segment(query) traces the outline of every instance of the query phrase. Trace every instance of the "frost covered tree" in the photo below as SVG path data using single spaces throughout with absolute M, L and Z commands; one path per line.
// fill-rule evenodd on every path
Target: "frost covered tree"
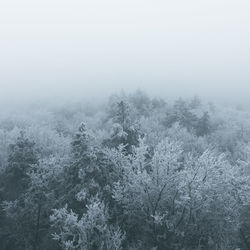
M 110 138 L 106 139 L 103 144 L 106 146 L 113 148 L 112 147 L 118 148 L 117 147 L 122 144 L 125 145 L 125 148 L 128 154 L 132 152 L 132 146 L 138 145 L 139 134 L 138 127 L 136 123 L 133 119 L 134 114 L 133 116 L 134 111 L 129 103 L 123 100 L 120 101 L 114 104 L 115 109 L 111 112 L 110 116 L 113 126 L 112 124 L 112 129 Z
M 34 142 L 29 141 L 25 136 L 23 131 L 17 139 L 16 143 L 10 145 L 9 148 L 10 153 L 8 157 L 8 163 L 3 175 L 4 176 L 4 180 L 2 184 L 3 186 L 3 195 L 5 200 L 15 200 L 21 194 L 25 191 L 28 186 L 28 176 L 27 174 L 33 164 L 36 164 L 38 161 L 38 155 L 35 146 Z
M 211 126 L 210 117 L 208 113 L 209 112 L 205 112 L 199 120 L 198 118 L 198 120 L 196 128 L 196 134 L 199 136 L 203 136 L 209 134 L 211 130 Z
M 22 211 L 26 211 L 24 207 L 27 199 L 26 193 L 29 188 L 30 184 L 29 172 L 34 164 L 38 164 L 38 154 L 34 143 L 30 141 L 25 136 L 23 131 L 17 139 L 16 143 L 10 145 L 10 154 L 9 154 L 7 167 L 6 167 L 2 177 L 1 190 L 1 194 L 3 201 L 1 205 L 3 213 L 3 220 L 4 226 L 0 236 L 5 247 L 10 248 L 22 249 L 25 247 L 29 248 L 31 244 L 28 235 L 31 235 L 25 230 L 31 230 L 26 226 L 24 226 L 26 222 L 26 217 L 22 217 Z M 25 238 L 25 241 L 22 239 Z
M 85 206 L 91 198 L 97 195 L 109 203 L 111 202 L 112 192 L 112 185 L 121 173 L 116 169 L 109 156 L 109 150 L 104 149 L 94 145 L 92 141 L 96 139 L 91 135 L 84 124 L 81 125 L 72 142 L 72 151 L 71 162 L 64 169 L 64 179 L 62 183 L 62 196 L 64 200 L 64 204 L 68 204 L 69 208 L 73 209 L 75 212 L 79 213 L 83 212 Z
M 166 119 L 165 119 L 164 123 L 166 127 L 171 127 L 174 123 L 178 122 L 181 126 L 185 127 L 188 131 L 194 131 L 197 124 L 197 116 L 192 112 L 188 106 L 187 102 L 180 98 L 180 99 L 176 101 L 171 109 L 167 111 Z
M 153 158 L 151 159 L 147 157 L 147 147 L 141 139 L 140 144 L 138 148 L 134 148 L 134 152 L 129 164 L 124 169 L 124 175 L 123 180 L 117 182 L 114 191 L 114 198 L 123 209 L 126 222 L 126 231 L 127 235 L 137 241 L 142 240 L 153 246 L 157 244 L 158 239 L 157 228 L 154 222 L 154 218 L 158 216 L 161 212 L 166 213 L 162 209 L 166 204 L 165 196 L 171 186 L 170 178 L 172 180 L 175 171 L 180 165 L 179 161 L 182 151 L 179 144 L 166 141 L 162 142 L 158 147 Z
M 142 143 L 135 149 L 134 154 L 130 161 L 132 163 L 124 168 L 124 178 L 116 183 L 114 191 L 114 198 L 123 209 L 125 224 L 127 236 L 132 238 L 135 241 L 141 241 L 148 245 L 154 246 L 163 249 L 173 249 L 175 246 L 180 248 L 186 246 L 193 248 L 204 246 L 212 248 L 222 247 L 224 238 L 229 239 L 233 233 L 233 229 L 238 223 L 239 210 L 245 199 L 248 192 L 239 186 L 235 186 L 236 183 L 243 182 L 247 185 L 247 179 L 242 178 L 239 169 L 233 167 L 223 159 L 223 155 L 215 155 L 217 154 L 206 150 L 201 156 L 186 155 L 184 160 L 181 143 L 167 139 L 158 144 L 155 150 L 154 155 L 151 160 L 146 160 L 146 146 Z
M 86 207 L 86 213 L 83 213 L 81 217 L 80 217 L 71 210 L 70 211 L 65 207 L 60 209 L 56 209 L 50 217 L 53 227 L 56 227 L 57 232 L 53 234 L 53 238 L 58 241 L 62 248 L 66 250 L 74 250 L 72 249 L 81 250 L 122 250 L 122 243 L 125 238 L 125 236 L 122 232 L 119 227 L 110 225 L 108 224 L 109 216 L 107 210 L 103 202 L 96 198 L 93 198 L 90 203 Z

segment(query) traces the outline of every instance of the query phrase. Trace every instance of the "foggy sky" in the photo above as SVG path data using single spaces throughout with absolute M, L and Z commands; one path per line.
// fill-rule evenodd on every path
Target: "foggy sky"
M 196 95 L 240 99 L 247 99 L 250 92 L 250 0 L 151 0 L 80 0 L 38 0 L 0 0 L 0 99 L 8 101 L 42 98 L 58 98 L 62 97 L 73 98 L 86 97 L 94 99 L 121 90 L 131 91 L 140 88 L 153 95 L 165 96 L 178 95 Z

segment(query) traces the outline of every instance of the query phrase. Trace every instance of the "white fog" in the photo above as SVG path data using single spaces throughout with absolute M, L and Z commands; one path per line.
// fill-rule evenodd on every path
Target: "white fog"
M 0 98 L 7 101 L 42 98 L 79 98 L 98 97 L 122 90 L 131 91 L 140 88 L 153 95 L 168 96 L 196 95 L 233 100 L 247 100 L 250 89 L 250 28 L 250 2 L 245 0 L 220 0 L 200 1 L 196 0 L 160 1 L 139 0 L 117 1 L 113 0 L 101 1 L 96 0 L 76 1 L 62 1 L 2 0 L 0 4 Z

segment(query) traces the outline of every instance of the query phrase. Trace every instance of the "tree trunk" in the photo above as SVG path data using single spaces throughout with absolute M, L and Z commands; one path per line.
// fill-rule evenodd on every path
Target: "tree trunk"
M 40 202 L 38 205 L 37 219 L 36 224 L 35 235 L 35 239 L 34 250 L 40 249 L 38 248 L 39 242 L 39 235 L 40 223 L 41 207 Z

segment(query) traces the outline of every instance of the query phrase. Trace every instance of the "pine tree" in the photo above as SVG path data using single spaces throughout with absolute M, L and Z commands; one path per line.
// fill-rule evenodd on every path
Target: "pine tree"
M 205 112 L 202 117 L 198 120 L 197 124 L 196 133 L 199 136 L 203 136 L 209 134 L 211 128 L 210 121 L 210 117 L 208 113 L 209 112 Z
M 123 101 L 117 102 L 115 112 L 113 115 L 112 120 L 113 124 L 111 138 L 104 140 L 104 146 L 107 146 L 111 148 L 117 148 L 121 145 L 124 145 L 125 147 L 126 152 L 130 154 L 132 153 L 132 146 L 137 146 L 139 142 L 139 132 L 137 128 L 136 127 L 135 121 L 132 120 L 132 110 L 129 104 L 126 102 L 122 100 Z
M 9 146 L 10 152 L 8 159 L 8 164 L 4 174 L 4 180 L 3 195 L 6 200 L 14 200 L 20 196 L 27 188 L 29 179 L 27 174 L 33 164 L 38 164 L 38 157 L 34 142 L 30 141 L 25 137 L 23 131 L 17 139 L 16 143 Z
M 195 129 L 197 123 L 197 119 L 196 115 L 191 112 L 190 109 L 185 101 L 181 99 L 180 99 L 175 102 L 175 103 L 172 110 L 169 112 L 168 113 L 166 119 L 164 123 L 167 127 L 171 127 L 174 123 L 178 122 L 181 126 L 185 127 L 189 131 L 191 131 Z
M 32 232 L 30 221 L 33 218 L 30 212 L 33 208 L 33 205 L 27 206 L 30 198 L 27 194 L 31 183 L 29 177 L 29 173 L 33 166 L 38 163 L 38 158 L 37 151 L 35 147 L 35 143 L 28 140 L 22 132 L 15 144 L 9 145 L 10 153 L 8 159 L 8 164 L 3 174 L 3 181 L 1 190 L 4 202 L 2 203 L 3 215 L 3 221 L 4 225 L 3 230 L 0 231 L 0 241 L 2 241 L 3 249 L 27 249 L 31 248 L 35 249 L 35 245 L 31 242 L 35 239 L 31 236 Z
M 80 172 L 85 171 L 83 172 L 90 170 L 93 165 L 95 160 L 95 156 L 89 144 L 90 137 L 85 123 L 81 123 L 77 132 L 75 135 L 71 144 L 72 148 L 71 161 L 64 169 L 64 180 L 62 184 L 61 192 L 63 196 L 64 201 L 72 208 L 77 210 L 82 206 L 78 203 L 76 199 L 76 194 L 81 191 L 82 181 L 80 177 Z

